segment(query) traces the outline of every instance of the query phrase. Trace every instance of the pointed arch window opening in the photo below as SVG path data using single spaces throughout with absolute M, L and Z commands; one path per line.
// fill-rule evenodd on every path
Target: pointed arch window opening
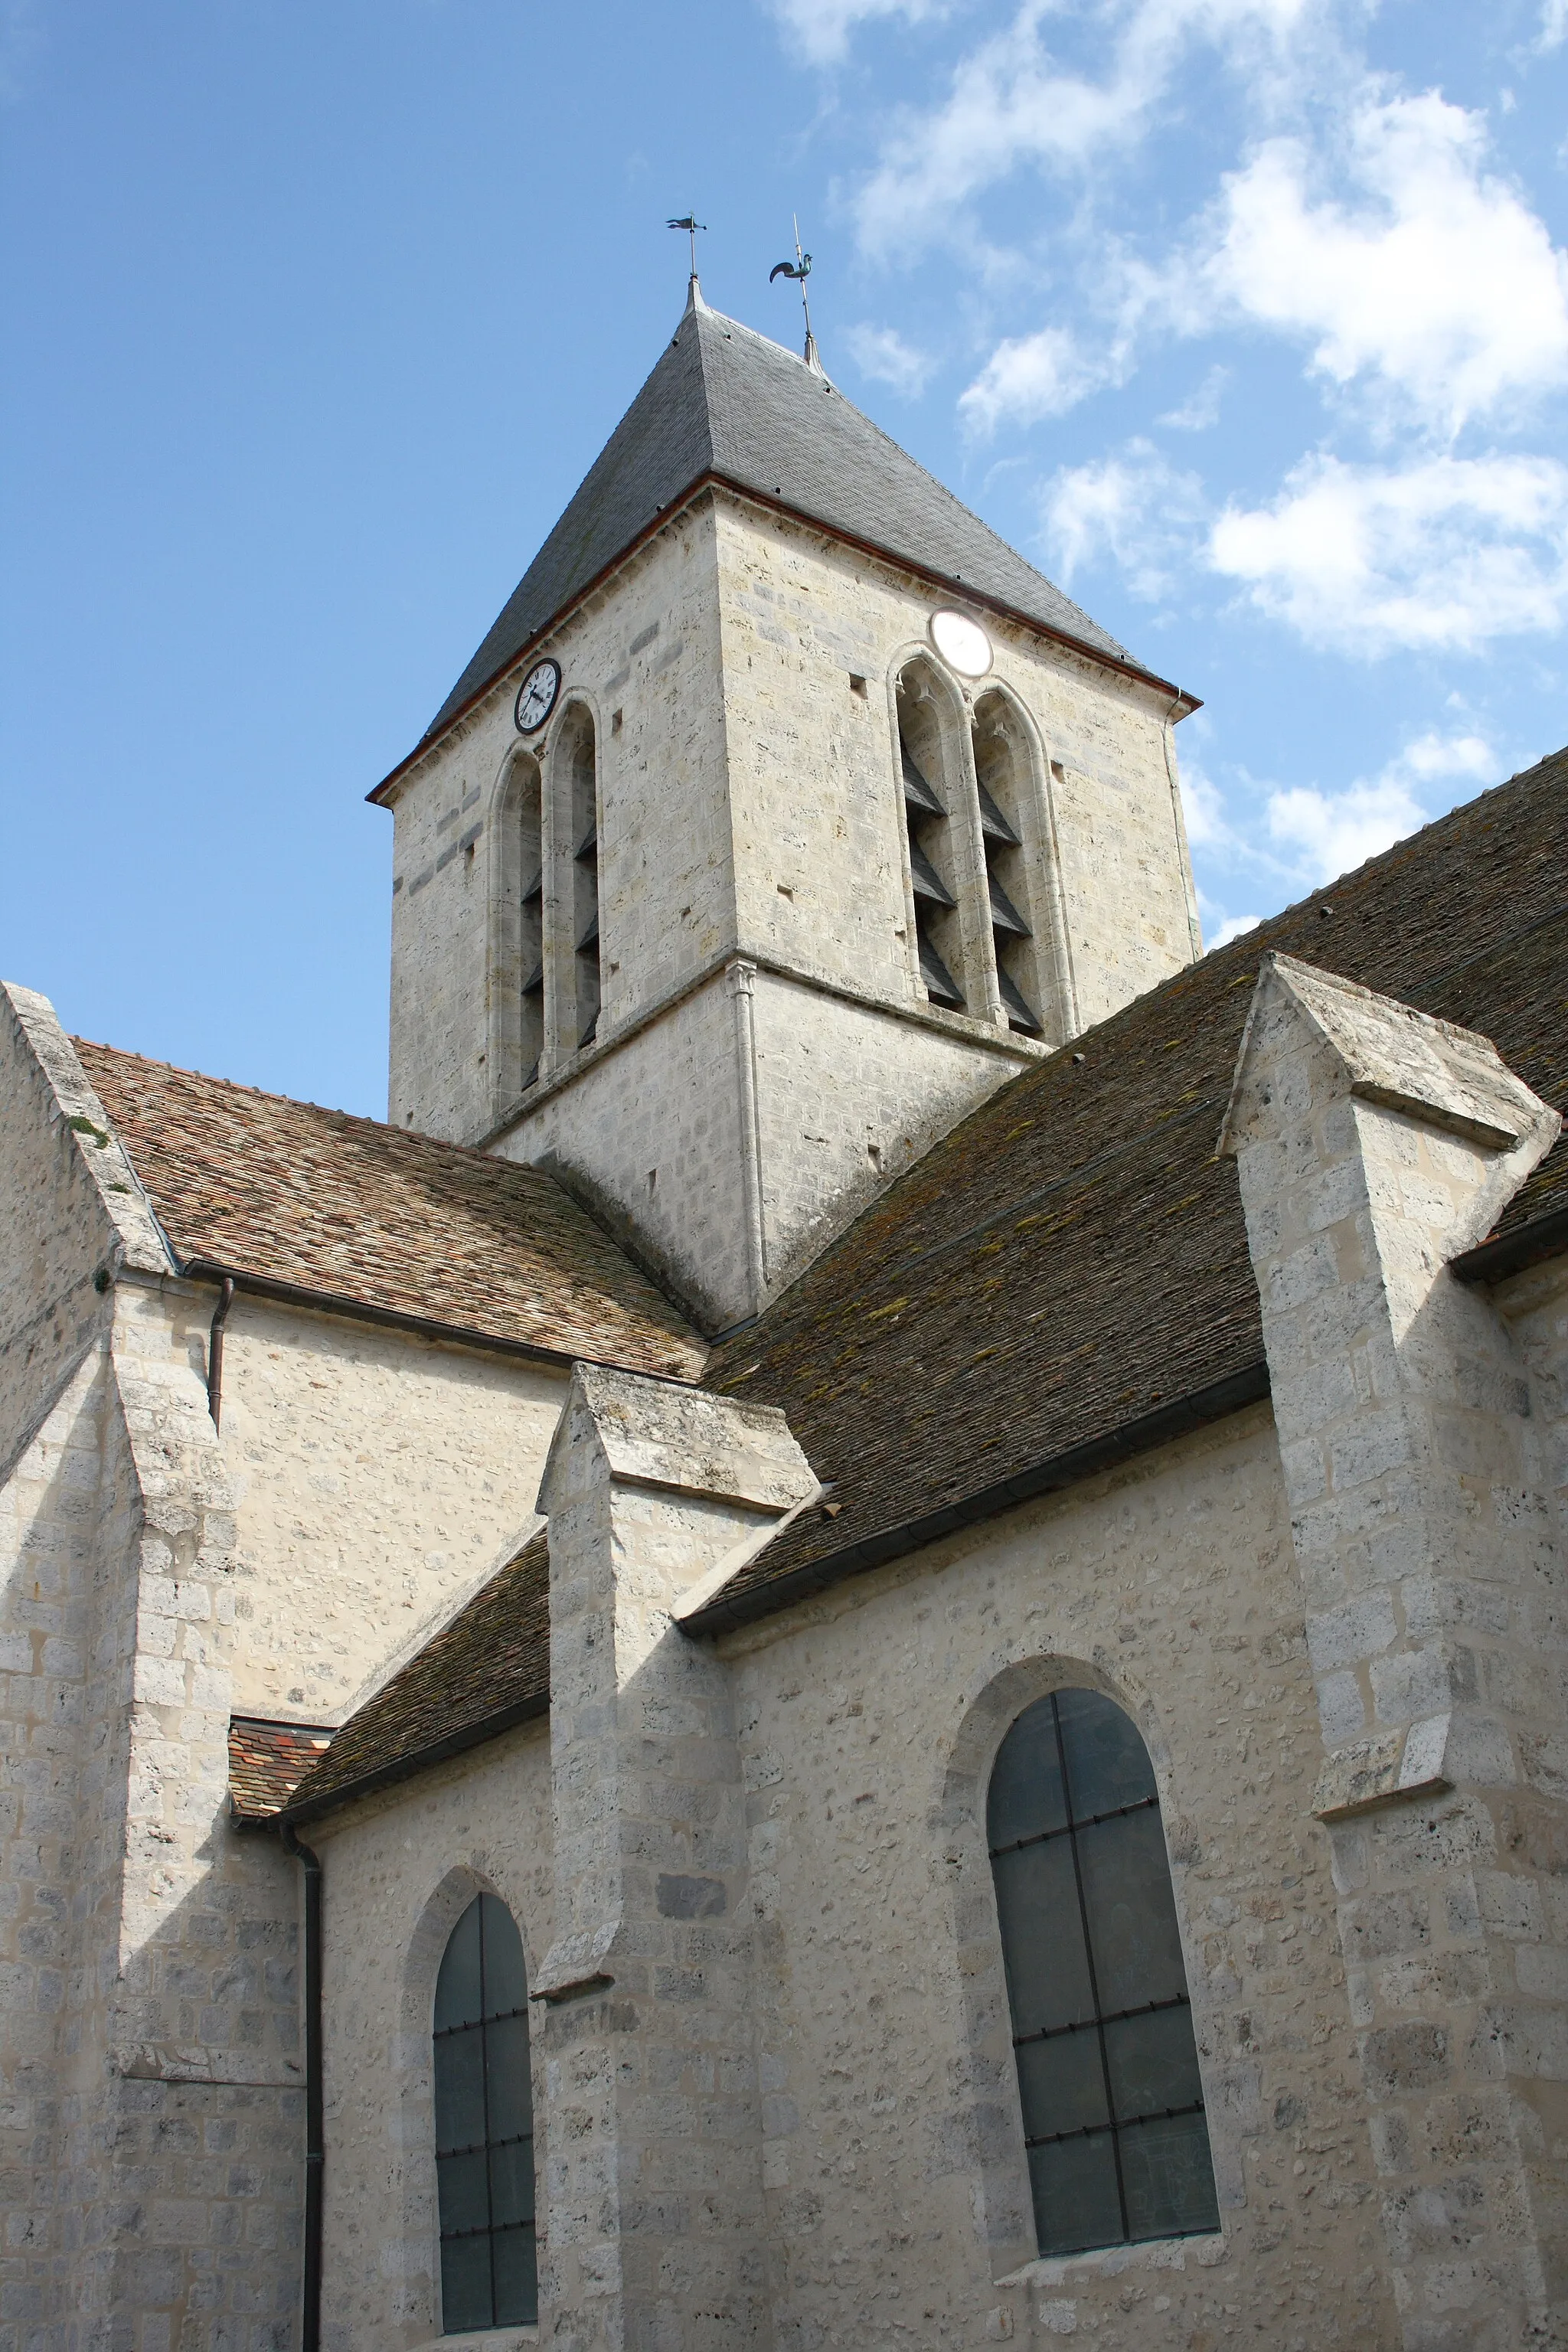
M 986 697 L 978 707 L 973 728 L 973 746 L 990 912 L 999 992 L 1009 1027 L 1028 1036 L 1043 1037 L 1046 1026 L 1037 1009 L 1043 992 L 1033 922 L 1019 907 L 1028 908 L 1033 896 L 1020 824 L 1022 810 L 1016 764 L 1019 755 L 1011 740 L 995 697 Z
M 521 1938 L 509 1909 L 494 1895 L 480 1894 L 468 1906 L 450 1936 L 437 1982 L 433 2041 L 443 2334 L 536 2322 L 538 2307 L 533 2134 L 526 1970 Z
M 568 749 L 568 837 L 572 845 L 567 895 L 571 916 L 572 1002 L 570 1015 L 560 1024 L 563 1046 L 580 1050 L 595 1042 L 602 998 L 595 732 L 590 713 L 580 708 L 574 715 L 574 730 Z
M 960 908 L 954 885 L 950 805 L 931 779 L 939 748 L 933 727 L 930 748 L 924 741 L 910 699 L 900 691 L 899 750 L 920 979 L 928 1001 L 956 1012 L 968 1009 Z
M 503 1109 L 537 1079 L 544 1037 L 543 982 L 543 903 L 542 778 L 537 762 L 528 754 L 514 757 L 500 810 L 499 831 L 499 919 L 495 940 L 498 964 L 491 979 L 498 1026 L 495 1075 L 499 1107 Z
M 1130 1717 L 1098 1692 L 1066 1688 L 1035 1703 L 1016 1720 L 1000 1748 L 988 1791 L 987 1827 L 1008 1993 L 1015 2060 L 1040 2255 L 1056 2256 L 1127 2242 L 1215 2232 L 1219 2226 L 1202 2084 L 1158 1798 L 1147 1750 Z

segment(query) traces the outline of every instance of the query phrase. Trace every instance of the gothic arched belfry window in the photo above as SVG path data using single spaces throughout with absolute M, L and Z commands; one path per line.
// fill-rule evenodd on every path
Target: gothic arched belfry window
M 593 1044 L 597 1032 L 601 998 L 596 748 L 594 721 L 587 709 L 580 704 L 569 713 L 563 729 L 559 756 L 563 765 L 563 810 L 566 833 L 566 854 L 561 897 L 570 925 L 571 961 L 562 971 L 559 1045 L 566 1052 Z
M 434 2028 L 434 2084 L 441 2259 L 442 2328 L 448 2335 L 504 2325 L 533 2323 L 537 2316 L 533 2133 L 525 1961 L 519 1931 L 504 1903 L 483 1893 L 467 1906 L 448 1941 L 437 1979 Z
M 920 981 L 929 1003 L 984 1016 L 986 983 L 976 943 L 984 926 L 973 902 L 976 889 L 968 839 L 967 786 L 949 740 L 956 718 L 944 727 L 944 707 L 923 660 L 915 660 L 898 681 L 898 740 Z
M 1133 1723 L 1113 1702 L 1089 1689 L 1061 1689 L 1035 1703 L 1016 1720 L 1001 1745 L 990 1783 L 987 1822 L 1039 2251 L 1043 2256 L 1217 2230 L 1217 2208 L 1192 2016 L 1156 1787 L 1147 1750 Z

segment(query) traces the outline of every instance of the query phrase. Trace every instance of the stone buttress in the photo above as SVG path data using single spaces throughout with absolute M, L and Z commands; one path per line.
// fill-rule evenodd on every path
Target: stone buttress
M 549 1515 L 552 1766 L 556 1845 L 556 1937 L 535 1982 L 537 2069 L 546 2105 L 548 2239 L 542 2273 L 542 2330 L 569 2352 L 619 2352 L 633 2346 L 716 2352 L 772 2344 L 764 2233 L 745 1813 L 728 1667 L 674 1622 L 682 1604 L 785 1512 L 815 1496 L 818 1486 L 782 1413 L 640 1377 L 579 1364 L 541 1487 L 540 1507 Z
M 1333 1840 L 1339 1918 L 1394 2284 L 1411 2352 L 1487 2352 L 1563 2340 L 1568 2286 L 1568 1953 L 1551 1950 L 1555 1885 L 1568 1853 L 1568 1801 L 1540 1759 L 1551 1747 L 1568 1686 L 1561 1534 L 1536 1461 L 1526 1371 L 1501 1316 L 1447 1267 L 1481 1238 L 1555 1139 L 1561 1123 L 1480 1038 L 1280 955 L 1264 961 L 1220 1146 L 1237 1156 L 1326 1752 L 1313 1806 Z

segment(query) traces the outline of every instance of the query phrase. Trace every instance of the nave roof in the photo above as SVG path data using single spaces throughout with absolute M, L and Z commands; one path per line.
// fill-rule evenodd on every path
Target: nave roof
M 688 1379 L 699 1376 L 704 1346 L 676 1309 L 552 1178 L 541 1171 L 371 1120 L 176 1068 L 108 1046 L 78 1040 L 75 1048 L 182 1267 L 234 1274 L 247 1286 L 363 1311 L 369 1318 L 410 1318 L 450 1338 Z
M 708 1629 L 738 1622 L 1267 1394 L 1261 1322 L 1234 1162 L 1215 1148 L 1262 954 L 1280 950 L 1484 1034 L 1546 1102 L 1568 1108 L 1568 751 L 1457 810 L 1145 994 L 1005 1086 L 893 1184 L 761 1318 L 714 1350 L 702 1385 L 782 1408 L 819 1477 L 837 1483 L 834 1516 L 806 1516 L 764 1551 L 707 1613 Z M 1568 1145 L 1560 1143 L 1507 1210 L 1505 1232 L 1568 1210 Z
M 1568 1108 L 1568 751 L 1458 810 L 1134 1002 L 1002 1089 L 891 1186 L 755 1324 L 721 1343 L 702 1375 L 703 1386 L 781 1408 L 831 1496 L 760 1553 L 690 1630 L 716 1630 L 771 1612 L 847 1576 L 1145 1450 L 1268 1393 L 1260 1319 L 1234 1163 L 1215 1147 L 1262 954 L 1287 952 L 1491 1037 L 1506 1060 L 1551 1105 Z M 515 1706 L 549 1704 L 548 1553 L 542 1535 L 344 1727 L 295 1800 L 336 1801 L 351 1788 L 418 1768 L 423 1727 L 451 1720 L 470 1745 Z M 1476 1275 L 1568 1250 L 1568 1139 L 1531 1176 L 1470 1265 Z M 516 1600 L 516 1637 L 492 1679 L 486 1656 Z

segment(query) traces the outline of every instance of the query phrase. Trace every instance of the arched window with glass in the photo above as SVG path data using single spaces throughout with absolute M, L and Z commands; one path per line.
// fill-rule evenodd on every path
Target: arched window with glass
M 1096 1691 L 1068 1687 L 1035 1702 L 1013 1723 L 995 1759 L 988 1797 L 988 1829 L 1026 2145 L 1041 2255 L 1216 2231 L 1217 2206 L 1192 2015 L 1155 1781 L 1145 1744 L 1125 1712 Z
M 525 1960 L 519 1931 L 505 1904 L 488 1892 L 472 1900 L 451 1932 L 437 1979 L 434 2024 L 434 2085 L 441 2264 L 442 2329 L 447 2335 L 536 2321 L 538 2307 L 532 2116 Z

